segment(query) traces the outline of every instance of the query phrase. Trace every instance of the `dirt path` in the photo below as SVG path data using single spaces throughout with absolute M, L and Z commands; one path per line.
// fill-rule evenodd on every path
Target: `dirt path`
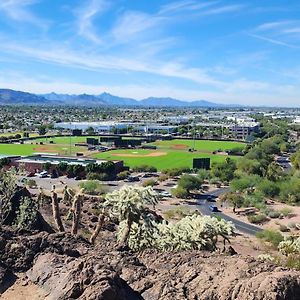
M 151 153 L 143 155 L 141 154 L 134 154 L 120 153 L 122 154 L 115 153 L 111 153 L 111 156 L 126 157 L 143 157 L 141 158 L 148 157 L 158 157 L 167 155 L 167 153 L 165 152 L 151 152 Z
M 20 275 L 20 276 L 15 283 L 2 294 L 0 295 L 0 299 L 3 300 L 42 300 L 46 299 L 46 296 L 43 290 L 36 285 L 33 284 L 23 279 L 25 275 Z

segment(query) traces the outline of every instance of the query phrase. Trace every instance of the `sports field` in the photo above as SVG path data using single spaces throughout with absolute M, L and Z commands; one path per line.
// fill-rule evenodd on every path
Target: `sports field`
M 37 144 L 33 143 L 35 144 L 0 144 L 0 155 L 19 155 L 23 156 L 30 155 L 36 153 L 47 153 L 54 154 L 69 155 L 70 153 L 70 149 L 69 145 L 59 144 L 55 145 L 49 144 L 41 145 Z M 71 155 L 73 155 L 77 152 L 81 152 L 85 150 L 80 147 L 71 146 Z
M 60 137 L 44 139 L 40 139 L 29 141 L 25 144 L 0 144 L 0 155 L 20 155 L 24 156 L 36 153 L 45 153 L 65 155 L 75 155 L 76 152 L 82 152 L 86 155 L 91 155 L 96 158 L 110 160 L 123 160 L 125 165 L 131 167 L 147 164 L 155 167 L 159 170 L 178 167 L 192 167 L 193 158 L 198 158 L 207 157 L 211 158 L 211 162 L 222 161 L 228 156 L 221 153 L 213 154 L 212 152 L 217 150 L 222 151 L 229 150 L 235 148 L 244 148 L 245 144 L 237 142 L 197 140 L 183 140 L 177 139 L 169 141 L 158 141 L 148 145 L 154 145 L 158 148 L 155 150 L 130 149 L 124 150 L 115 150 L 99 153 L 89 153 L 85 147 L 75 146 L 75 143 L 85 142 L 87 137 L 75 137 Z M 196 152 L 191 152 L 187 151 L 195 146 Z M 238 157 L 233 157 L 233 159 L 238 159 Z M 53 144 L 49 143 L 53 140 Z M 39 144 L 43 141 L 43 145 Z
M 195 147 L 196 152 L 189 152 L 188 149 L 193 147 L 194 141 L 190 140 L 174 140 L 170 141 L 160 141 L 150 144 L 158 146 L 156 150 L 138 150 L 134 149 L 120 150 L 116 150 L 95 154 L 94 157 L 109 160 L 123 160 L 125 165 L 131 167 L 139 166 L 144 164 L 153 166 L 160 170 L 179 167 L 192 167 L 193 158 L 202 158 L 206 157 L 211 158 L 211 162 L 223 161 L 228 156 L 223 154 L 212 154 L 212 152 L 219 149 L 224 151 L 236 148 L 244 148 L 245 144 L 236 142 L 214 141 L 195 141 Z M 232 159 L 239 159 L 233 156 Z

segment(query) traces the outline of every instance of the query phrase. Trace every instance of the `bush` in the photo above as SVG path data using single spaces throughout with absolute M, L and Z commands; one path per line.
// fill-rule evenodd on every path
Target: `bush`
M 178 187 L 180 187 L 188 191 L 189 192 L 193 190 L 201 189 L 202 183 L 203 183 L 201 179 L 195 176 L 190 175 L 186 174 L 184 175 L 182 175 L 178 182 Z
M 200 169 L 198 172 L 198 175 L 199 179 L 203 181 L 209 179 L 210 177 L 210 171 L 204 169 Z
M 102 195 L 106 193 L 107 192 L 107 188 L 100 183 L 99 181 L 95 180 L 88 180 L 90 181 L 82 182 L 81 182 L 79 186 L 83 189 L 84 193 L 91 195 Z
M 282 209 L 281 208 L 280 213 L 285 217 L 287 217 L 294 211 L 290 208 L 287 207 Z
M 184 207 L 177 207 L 173 209 L 168 210 L 164 212 L 164 215 L 168 220 L 173 219 L 181 219 L 185 217 L 193 214 L 195 212 L 192 212 L 189 208 L 182 206 Z
M 273 219 L 278 218 L 279 218 L 281 214 L 279 211 L 271 211 L 267 214 L 268 216 L 269 217 Z
M 30 189 L 31 188 L 37 187 L 36 181 L 33 179 L 28 179 L 27 181 L 26 179 L 26 183 Z
M 158 184 L 156 180 L 152 179 L 148 179 L 143 182 L 143 187 L 152 186 L 152 187 Z
M 133 172 L 146 172 L 153 173 L 157 172 L 157 168 L 152 166 L 146 165 L 142 165 L 134 167 L 132 169 Z
M 162 174 L 158 177 L 158 181 L 161 182 L 165 181 L 170 177 L 166 174 Z
M 128 171 L 124 171 L 117 174 L 117 179 L 119 180 L 123 180 L 127 178 L 130 174 L 130 172 Z
M 186 199 L 187 198 L 189 197 L 189 192 L 185 189 L 181 187 L 177 187 L 177 188 L 171 190 L 171 193 L 173 197 Z
M 286 225 L 280 224 L 279 226 L 279 230 L 282 232 L 289 232 L 290 230 Z
M 166 174 L 171 177 L 174 177 L 182 175 L 184 173 L 190 173 L 190 168 L 182 167 L 178 168 L 176 168 L 164 170 L 161 172 L 164 174 Z
M 268 219 L 266 215 L 264 214 L 260 214 L 256 215 L 250 215 L 247 217 L 250 223 L 256 224 L 260 224 L 266 222 Z
M 108 174 L 104 173 L 88 173 L 87 175 L 87 179 L 89 180 L 93 180 L 106 181 L 110 180 L 111 178 Z
M 277 248 L 280 242 L 284 240 L 284 238 L 282 234 L 279 231 L 269 229 L 261 231 L 256 234 L 256 237 L 270 243 L 275 247 Z
M 257 187 L 258 189 L 258 190 L 262 192 L 264 196 L 274 198 L 274 197 L 279 195 L 280 191 L 280 189 L 278 185 L 274 182 L 267 179 L 265 179 L 259 183 Z

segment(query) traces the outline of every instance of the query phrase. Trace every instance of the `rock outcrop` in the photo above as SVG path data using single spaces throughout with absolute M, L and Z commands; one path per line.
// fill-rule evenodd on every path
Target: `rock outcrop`
M 5 267 L 13 271 L 26 271 L 29 279 L 43 288 L 47 295 L 47 299 L 124 300 L 161 300 L 193 299 L 218 300 L 236 299 L 249 300 L 300 300 L 300 272 L 285 269 L 272 264 L 260 262 L 250 257 L 245 257 L 238 255 L 229 256 L 225 254 L 196 251 L 189 251 L 174 253 L 160 253 L 152 251 L 146 251 L 139 254 L 123 251 L 116 251 L 116 245 L 111 233 L 102 232 L 100 243 L 92 248 L 84 239 L 76 239 L 67 234 L 28 233 L 18 234 L 12 230 L 0 233 L 0 260 Z

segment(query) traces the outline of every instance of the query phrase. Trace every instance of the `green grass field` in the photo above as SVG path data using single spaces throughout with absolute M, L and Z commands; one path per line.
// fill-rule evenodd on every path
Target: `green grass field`
M 157 150 L 137 150 L 133 149 L 127 150 L 114 150 L 97 154 L 94 157 L 107 160 L 123 160 L 126 166 L 133 167 L 145 164 L 153 166 L 160 170 L 179 167 L 192 167 L 193 158 L 202 158 L 206 157 L 211 158 L 211 162 L 218 162 L 222 161 L 229 156 L 217 154 L 212 154 L 212 152 L 219 149 L 226 150 L 238 147 L 240 148 L 244 148 L 245 144 L 236 142 L 214 141 L 195 141 L 195 148 L 198 152 L 189 152 L 188 149 L 191 148 L 194 142 L 191 140 L 173 140 L 171 141 L 161 141 L 153 143 L 152 144 L 157 146 Z M 230 156 L 234 159 L 238 159 L 239 158 Z M 162 153 L 156 157 L 155 155 Z
M 114 150 L 101 153 L 93 154 L 94 158 L 109 160 L 123 160 L 125 165 L 132 167 L 145 164 L 154 166 L 159 170 L 178 167 L 192 167 L 193 158 L 198 158 L 207 157 L 211 158 L 211 162 L 223 161 L 228 156 L 219 154 L 212 154 L 212 152 L 219 149 L 224 151 L 234 148 L 244 148 L 246 144 L 235 142 L 199 140 L 195 141 L 195 145 L 196 152 L 189 152 L 188 149 L 193 147 L 194 140 L 182 140 L 178 139 L 169 141 L 158 141 L 151 144 L 157 146 L 157 150 L 137 150 L 133 149 L 121 150 Z M 0 155 L 20 155 L 24 156 L 36 153 L 49 153 L 53 154 L 57 153 L 63 155 L 70 155 L 70 137 L 57 137 L 48 139 L 41 139 L 30 141 L 25 144 L 0 144 Z M 71 137 L 71 155 L 75 155 L 76 152 L 85 152 L 87 149 L 83 147 L 74 147 L 75 143 L 85 142 L 87 137 Z M 45 143 L 42 145 L 38 144 L 41 142 Z M 50 144 L 50 140 L 55 143 Z M 238 157 L 233 157 L 233 159 L 238 159 Z
M 30 155 L 34 153 L 50 153 L 54 154 L 57 153 L 63 155 L 69 155 L 70 153 L 70 149 L 68 145 L 62 145 L 64 144 L 56 145 L 47 144 L 45 145 L 38 145 L 34 144 L 0 144 L 0 155 L 19 155 L 23 156 Z M 80 147 L 76 147 L 72 146 L 71 149 L 71 155 L 73 155 L 77 152 L 81 152 L 83 149 Z

